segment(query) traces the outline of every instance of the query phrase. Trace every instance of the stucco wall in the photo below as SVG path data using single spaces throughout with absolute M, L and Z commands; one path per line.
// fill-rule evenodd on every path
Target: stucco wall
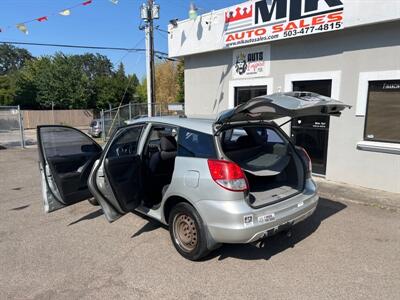
M 331 180 L 400 193 L 400 155 L 374 152 L 368 152 L 357 149 L 357 143 L 363 140 L 365 117 L 356 115 L 359 79 L 361 72 L 375 72 L 391 70 L 400 71 L 400 37 L 398 33 L 400 26 L 400 22 L 393 22 L 373 26 L 361 27 L 307 37 L 275 42 L 271 44 L 271 71 L 270 76 L 264 78 L 268 86 L 268 93 L 292 89 L 288 85 L 291 77 L 307 79 L 334 79 L 333 95 L 337 94 L 340 100 L 353 106 L 351 110 L 344 112 L 341 118 L 331 118 L 328 153 L 327 172 L 326 177 Z M 186 113 L 193 116 L 213 116 L 220 111 L 228 108 L 231 103 L 234 81 L 232 77 L 232 49 L 185 57 L 185 79 Z

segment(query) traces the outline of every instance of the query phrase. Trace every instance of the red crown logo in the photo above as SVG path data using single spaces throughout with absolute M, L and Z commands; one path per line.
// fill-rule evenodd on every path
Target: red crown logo
M 243 8 L 243 9 L 239 7 L 236 8 L 236 14 L 235 16 L 233 11 L 225 12 L 225 23 L 229 23 L 245 19 L 251 17 L 252 17 L 253 11 L 253 7 L 251 4 L 250 9 L 248 9 L 248 7 Z

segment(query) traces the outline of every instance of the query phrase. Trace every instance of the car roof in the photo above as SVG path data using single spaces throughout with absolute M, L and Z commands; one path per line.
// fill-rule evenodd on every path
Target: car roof
M 141 123 L 145 122 L 148 123 L 160 123 L 168 125 L 172 125 L 189 129 L 196 131 L 202 132 L 208 134 L 213 134 L 213 125 L 215 121 L 214 119 L 192 118 L 181 117 L 175 116 L 166 116 L 162 117 L 148 117 L 137 119 L 133 119 L 126 121 L 126 124 L 130 124 Z

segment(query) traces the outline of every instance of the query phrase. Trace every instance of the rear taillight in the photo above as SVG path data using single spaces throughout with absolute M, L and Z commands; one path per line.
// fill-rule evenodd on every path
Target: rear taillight
M 248 189 L 247 182 L 246 178 L 243 172 L 239 166 L 233 162 L 221 160 L 208 160 L 208 164 L 211 176 L 216 183 L 222 187 L 228 190 L 233 191 L 244 191 Z
M 312 170 L 312 163 L 310 158 L 307 152 L 304 148 L 300 147 L 298 147 L 300 154 L 305 163 L 307 168 L 306 173 L 306 178 L 311 178 Z

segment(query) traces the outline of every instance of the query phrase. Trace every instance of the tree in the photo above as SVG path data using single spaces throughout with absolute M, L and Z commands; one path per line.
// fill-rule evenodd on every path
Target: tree
M 29 61 L 16 75 L 16 89 L 14 102 L 20 106 L 25 109 L 36 109 L 40 108 L 40 104 L 37 101 L 37 87 L 34 79 L 38 76 L 38 71 L 42 65 L 45 65 L 49 63 L 48 58 L 44 58 L 42 59 Z
M 90 92 L 88 75 L 83 72 L 79 63 L 73 56 L 68 56 L 61 53 L 57 53 L 53 56 L 48 58 L 40 58 L 37 63 L 41 65 L 36 68 L 37 73 L 34 79 L 34 82 L 37 89 L 37 100 L 42 108 L 49 108 L 53 105 L 57 108 L 71 109 L 72 108 L 89 108 Z
M 33 56 L 26 49 L 18 48 L 8 44 L 0 44 L 0 75 L 4 75 L 20 70 L 26 63 L 28 61 L 32 60 Z
M 113 75 L 113 65 L 111 61 L 105 56 L 97 53 L 97 54 L 86 53 L 82 55 L 74 55 L 70 57 L 74 62 L 81 70 L 86 76 L 88 79 L 87 93 L 88 91 L 87 106 L 90 108 L 97 108 L 98 96 L 102 87 L 99 83 L 99 81 L 104 83 L 105 78 L 108 78 Z
M 144 76 L 141 81 L 137 88 L 137 94 L 140 102 L 147 102 L 147 80 L 145 76 Z
M 177 65 L 177 74 L 176 78 L 177 90 L 176 101 L 179 102 L 184 102 L 184 61 L 182 60 L 180 60 Z
M 105 55 L 88 53 L 81 55 L 66 55 L 60 52 L 50 56 L 44 56 L 34 59 L 27 50 L 7 45 L 0 46 L 0 61 L 1 65 L 0 84 L 0 104 L 14 105 L 19 104 L 23 108 L 49 108 L 53 106 L 60 109 L 81 108 L 108 108 L 109 104 L 116 106 L 122 101 L 123 104 L 136 100 L 137 90 L 140 82 L 135 75 L 126 75 L 124 64 L 120 63 L 115 70 L 111 61 Z
M 176 101 L 177 95 L 177 84 L 176 86 L 177 78 L 177 68 L 175 63 L 170 61 L 165 62 L 156 64 L 155 71 L 155 79 L 156 83 L 155 85 L 156 103 L 172 103 Z
M 98 78 L 97 83 L 98 94 L 97 95 L 97 108 L 108 108 L 109 104 L 113 106 L 117 106 L 120 104 L 128 104 L 126 103 L 137 101 L 136 97 L 139 84 L 139 80 L 137 78 L 135 74 L 126 76 L 124 66 L 121 62 L 114 74 L 110 77 L 103 76 Z
M 11 76 L 2 75 L 1 77 L 0 75 L 0 105 L 12 105 L 14 101 L 15 95 L 15 79 Z

